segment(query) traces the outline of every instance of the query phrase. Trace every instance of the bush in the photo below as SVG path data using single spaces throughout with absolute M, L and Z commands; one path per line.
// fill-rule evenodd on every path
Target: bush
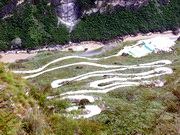
M 105 135 L 106 133 L 105 134 L 106 130 L 106 126 L 105 128 L 103 125 L 87 120 L 82 119 L 78 120 L 74 120 L 69 118 L 61 117 L 57 115 L 52 115 L 50 119 L 51 123 L 51 127 L 53 131 L 53 133 L 60 135 L 65 135 L 63 134 L 70 135 L 75 135 L 75 134 L 79 135 L 83 134 L 81 135 L 100 135 L 104 133 Z

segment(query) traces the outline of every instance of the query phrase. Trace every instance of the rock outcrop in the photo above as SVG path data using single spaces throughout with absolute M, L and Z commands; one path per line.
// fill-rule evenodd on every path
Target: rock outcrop
M 77 23 L 79 18 L 81 17 L 81 11 L 79 7 L 76 3 L 76 0 L 52 0 L 52 3 L 51 3 L 55 8 L 58 19 L 58 26 L 60 23 L 66 25 L 70 32 L 72 30 Z

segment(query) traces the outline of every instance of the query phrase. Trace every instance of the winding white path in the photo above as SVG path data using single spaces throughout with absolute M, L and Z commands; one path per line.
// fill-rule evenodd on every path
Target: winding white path
M 43 70 L 50 65 L 64 60 L 76 58 L 80 59 L 93 60 L 95 61 L 103 59 L 107 59 L 111 57 L 119 56 L 117 53 L 116 55 L 108 56 L 109 57 L 97 58 L 90 58 L 78 56 L 70 56 L 59 58 L 50 62 L 43 66 L 39 68 L 34 70 L 22 71 L 12 71 L 15 73 L 25 74 L 26 73 L 35 73 L 39 72 Z
M 93 102 L 97 99 L 95 97 L 86 95 L 72 95 L 68 96 L 62 97 L 62 99 L 67 99 L 74 100 L 78 100 L 79 101 L 83 99 L 88 99 L 90 103 L 91 102 Z
M 96 115 L 101 113 L 101 110 L 99 106 L 95 105 L 87 105 L 86 104 L 85 109 L 82 109 L 87 113 L 85 114 L 79 115 L 77 116 L 72 117 L 76 119 L 83 118 L 89 118 Z M 73 110 L 78 110 L 78 106 L 72 106 L 74 107 L 70 107 L 65 110 L 69 112 Z
M 100 89 L 105 89 L 109 87 L 113 87 L 118 85 L 122 85 L 125 84 L 130 81 L 135 81 L 144 80 L 155 77 L 161 76 L 167 74 L 172 74 L 172 72 L 173 72 L 171 68 L 163 67 L 159 68 L 157 68 L 153 70 L 146 72 L 145 71 L 143 75 L 142 73 L 139 77 L 138 75 L 135 77 L 131 77 L 123 78 L 117 77 L 111 78 L 100 80 L 95 81 L 90 83 L 90 87 Z M 102 86 L 98 86 L 101 84 L 108 83 L 110 82 L 115 82 L 113 83 L 108 85 Z M 151 71 L 151 74 L 146 74 L 149 73 L 150 73 Z
M 164 75 L 168 74 L 172 74 L 173 72 L 171 68 L 163 67 L 159 68 L 157 68 L 154 70 L 149 71 L 144 73 L 144 75 L 142 74 L 140 74 L 144 76 L 131 77 L 125 78 L 114 77 L 116 78 L 111 78 L 100 80 L 95 81 L 90 83 L 90 87 L 95 88 L 97 89 L 92 90 L 79 90 L 66 92 L 61 94 L 61 96 L 74 94 L 91 93 L 106 93 L 108 92 L 122 87 L 135 86 L 149 84 L 153 83 L 153 81 L 145 80 L 147 79 Z M 110 83 L 108 82 L 113 82 L 113 83 L 105 85 L 106 86 L 99 86 L 99 84 L 106 83 Z M 151 73 L 151 75 L 147 75 L 150 73 Z M 100 90 L 96 90 L 98 89 L 102 89 Z M 144 81 L 140 81 L 143 80 L 144 78 Z
M 158 61 L 144 64 L 134 65 L 108 65 L 99 64 L 88 62 L 80 62 L 66 65 L 53 68 L 45 70 L 41 72 L 31 75 L 23 77 L 23 78 L 27 79 L 36 77 L 45 73 L 53 71 L 59 69 L 70 67 L 72 66 L 83 65 L 93 66 L 105 68 L 120 68 L 122 69 L 117 69 L 113 71 L 117 71 L 129 69 L 144 68 L 155 66 L 153 67 L 163 66 L 161 65 L 157 65 L 160 64 L 171 64 L 172 62 L 168 60 L 160 60 L 162 61 Z M 101 71 L 95 71 L 95 72 L 99 73 L 97 72 L 103 72 Z M 24 71 L 21 72 L 20 70 L 19 73 L 20 71 L 23 75 Z M 15 72 L 14 70 L 14 73 L 19 72 L 17 71 Z M 113 72 L 112 70 L 109 72 Z
M 89 93 L 106 93 L 113 90 L 124 87 L 141 85 L 152 84 L 155 82 L 151 80 L 148 79 L 152 78 L 157 77 L 168 74 L 172 74 L 173 72 L 171 68 L 165 67 L 163 66 L 168 65 L 173 63 L 169 60 L 162 60 L 143 64 L 133 65 L 108 65 L 100 64 L 89 62 L 82 62 L 74 63 L 47 69 L 46 68 L 50 65 L 60 61 L 65 60 L 76 58 L 80 59 L 93 60 L 95 61 L 103 59 L 107 59 L 111 57 L 118 56 L 118 53 L 117 55 L 107 56 L 109 57 L 97 58 L 89 58 L 77 56 L 69 56 L 57 59 L 48 63 L 45 65 L 39 68 L 34 70 L 24 71 L 12 71 L 15 73 L 27 74 L 27 73 L 32 75 L 24 76 L 25 79 L 33 78 L 43 74 L 46 73 L 59 69 L 65 68 L 73 66 L 82 65 L 94 66 L 103 68 L 107 68 L 109 70 L 105 70 L 95 71 L 91 72 L 80 75 L 74 77 L 63 79 L 54 80 L 51 84 L 52 88 L 56 88 L 60 87 L 67 82 L 74 81 L 79 81 L 87 79 L 91 77 L 103 76 L 106 75 L 111 77 L 112 78 L 103 79 L 90 82 L 90 89 L 71 91 L 70 91 L 60 94 L 62 100 L 63 99 L 77 100 L 79 101 L 83 99 L 88 99 L 91 103 L 96 102 L 94 101 L 98 99 L 93 96 L 85 95 L 82 94 Z M 99 106 L 95 105 L 85 105 L 85 109 L 84 110 L 86 113 L 79 115 L 73 118 L 88 118 L 98 114 L 101 112 L 101 108 Z M 129 70 L 131 69 L 149 69 L 149 71 L 131 74 L 115 73 L 118 71 L 122 71 Z M 66 109 L 67 111 L 78 110 L 78 106 L 74 106 Z M 50 99 L 49 100 L 59 96 L 50 96 L 46 98 Z M 162 83 L 157 81 L 156 83 Z
M 153 70 L 146 72 L 137 73 L 133 74 L 125 74 L 111 73 L 113 72 L 125 70 L 130 69 L 148 68 L 153 67 L 151 66 L 155 67 L 159 67 L 172 63 L 169 61 L 160 61 L 156 62 L 150 63 L 153 64 L 148 66 L 146 63 L 146 66 L 136 66 L 138 65 L 131 66 L 127 67 L 129 68 L 124 68 L 111 70 L 97 71 L 91 72 L 84 74 L 74 77 L 66 79 L 62 79 L 56 80 L 51 83 L 52 88 L 57 88 L 63 85 L 64 83 L 72 81 L 78 81 L 86 79 L 92 77 L 102 76 L 106 75 L 115 76 L 143 76 L 148 75 L 153 73 L 158 72 L 159 69 Z M 159 62 L 161 63 L 164 62 L 164 65 L 157 65 L 158 63 Z M 162 70 L 161 68 L 160 70 Z

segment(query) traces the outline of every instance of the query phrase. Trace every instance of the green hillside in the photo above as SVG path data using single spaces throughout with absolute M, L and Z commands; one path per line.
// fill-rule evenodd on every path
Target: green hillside
M 130 34 L 136 34 L 140 32 L 144 33 L 151 32 L 171 30 L 175 31 L 180 25 L 180 0 L 172 0 L 167 4 L 158 3 L 154 1 L 143 7 L 138 9 L 127 9 L 119 8 L 112 12 L 111 10 L 106 12 L 102 14 L 98 13 L 94 13 L 89 16 L 87 15 L 83 16 L 80 21 L 72 32 L 69 40 L 69 35 L 68 31 L 65 26 L 61 26 L 57 27 L 57 18 L 53 7 L 46 5 L 50 1 L 46 1 L 41 1 L 35 5 L 31 4 L 23 4 L 18 7 L 18 9 L 13 12 L 13 16 L 9 18 L 5 19 L 0 19 L 0 50 L 5 50 L 10 49 L 11 43 L 12 40 L 18 37 L 22 38 L 22 49 L 27 48 L 32 49 L 46 45 L 59 44 L 65 44 L 69 42 L 70 39 L 73 42 L 77 42 L 87 40 L 94 40 L 103 41 L 118 37 L 123 35 Z M 88 9 L 88 2 L 86 2 L 86 6 L 82 8 Z M 89 8 L 93 6 L 90 1 Z M 82 4 L 82 1 L 79 2 Z
M 179 117 L 180 107 L 179 100 L 180 96 L 179 85 L 179 77 L 180 69 L 179 71 L 180 47 L 179 42 L 177 42 L 173 52 L 167 52 L 155 54 L 154 53 L 139 59 L 128 56 L 124 57 L 120 56 L 111 57 L 107 59 L 102 59 L 95 61 L 78 58 L 74 58 L 53 63 L 45 68 L 44 71 L 56 67 L 79 62 L 88 62 L 109 65 L 138 65 L 144 63 L 152 62 L 160 60 L 169 60 L 174 63 L 165 66 L 172 68 L 174 73 L 170 75 L 165 75 L 157 77 L 153 77 L 151 80 L 161 79 L 166 80 L 165 86 L 157 88 L 152 85 L 144 85 L 128 87 L 122 87 L 106 93 L 90 93 L 84 95 L 89 95 L 99 97 L 99 99 L 92 103 L 87 103 L 90 105 L 95 104 L 99 106 L 104 106 L 105 109 L 99 114 L 88 119 L 73 120 L 67 117 L 63 117 L 64 114 L 71 116 L 74 115 L 78 115 L 82 113 L 81 111 L 72 111 L 69 113 L 63 110 L 73 105 L 70 101 L 62 99 L 59 95 L 65 92 L 81 90 L 86 89 L 91 90 L 88 84 L 93 81 L 105 78 L 109 76 L 97 76 L 88 78 L 84 80 L 76 81 L 76 80 L 69 82 L 58 88 L 53 89 L 49 86 L 51 82 L 57 79 L 63 79 L 80 75 L 90 72 L 97 71 L 110 70 L 102 67 L 89 66 L 88 64 L 82 65 L 76 65 L 45 72 L 37 77 L 27 79 L 27 84 L 31 84 L 35 85 L 28 91 L 32 98 L 36 100 L 37 104 L 42 108 L 43 115 L 47 125 L 50 128 L 43 128 L 41 135 L 47 129 L 46 135 L 50 133 L 64 135 L 64 133 L 68 135 L 80 134 L 87 135 L 100 135 L 109 134 L 113 135 L 142 134 L 156 134 L 154 135 L 165 134 L 174 135 L 179 134 L 179 123 L 180 115 Z M 42 52 L 30 60 L 17 62 L 8 66 L 12 70 L 31 70 L 36 69 L 58 58 L 75 55 L 73 52 L 67 52 L 56 51 L 52 52 Z M 153 67 L 149 68 L 142 68 L 115 72 L 116 74 L 121 73 L 125 74 L 127 73 L 134 74 L 151 70 Z M 120 47 L 100 55 L 91 57 L 89 58 L 100 58 L 116 54 L 123 46 L 118 46 Z M 2 83 L 9 83 L 16 86 L 12 86 L 23 89 L 21 81 L 13 80 L 18 83 L 11 83 L 13 81 L 8 79 Z M 10 78 L 17 77 L 8 72 L 3 74 L 10 74 Z M 52 99 L 47 99 L 48 96 L 57 96 Z M 29 101 L 30 97 L 25 97 L 25 102 Z M 23 74 L 24 77 L 32 74 Z M 13 88 L 9 93 L 14 93 Z M 109 84 L 101 84 L 102 87 Z M 15 93 L 14 95 L 19 96 L 20 94 Z M 80 102 L 75 104 L 81 106 Z M 24 105 L 29 106 L 29 102 Z M 18 89 L 16 90 L 22 92 L 22 90 Z M 17 121 L 22 122 L 22 119 Z M 4 119 L 9 117 L 7 115 Z M 20 86 L 16 85 L 20 83 Z M 20 101 L 20 98 L 16 99 Z M 49 106 L 54 106 L 50 108 Z M 37 119 L 38 122 L 39 115 Z

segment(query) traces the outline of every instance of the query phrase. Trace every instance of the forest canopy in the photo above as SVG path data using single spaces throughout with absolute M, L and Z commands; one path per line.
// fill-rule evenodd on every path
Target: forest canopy
M 119 8 L 113 12 L 107 12 L 102 14 L 98 13 L 94 13 L 90 15 L 85 15 L 77 25 L 75 29 L 72 32 L 70 38 L 72 42 L 78 42 L 86 40 L 91 40 L 102 41 L 107 40 L 128 34 L 136 34 L 140 32 L 144 33 L 151 32 L 162 32 L 168 30 L 176 30 L 180 25 L 180 0 L 173 0 L 167 4 L 158 3 L 158 7 L 156 2 L 152 1 L 147 5 L 141 8 L 137 9 L 129 10 L 130 9 Z M 32 49 L 40 47 L 45 45 L 60 44 L 65 44 L 69 42 L 69 35 L 68 31 L 65 26 L 61 25 L 57 28 L 57 18 L 53 7 L 47 5 L 46 1 L 42 2 L 39 2 L 35 4 L 23 4 L 16 10 L 14 12 L 12 17 L 4 19 L 0 19 L 0 50 L 5 50 L 10 49 L 11 45 L 11 41 L 17 37 L 22 39 L 22 44 L 21 48 L 26 49 L 24 48 Z M 87 6 L 86 9 L 93 7 L 93 3 L 92 3 L 87 0 L 86 1 L 78 0 L 79 4 L 85 4 Z M 1 2 L 0 5 L 5 4 Z

